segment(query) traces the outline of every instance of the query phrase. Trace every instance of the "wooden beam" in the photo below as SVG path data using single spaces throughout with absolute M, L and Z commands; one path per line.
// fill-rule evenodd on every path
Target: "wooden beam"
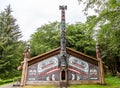
M 98 69 L 99 67 L 99 76 L 100 84 L 103 84 L 101 85 L 105 84 L 104 75 L 103 65 L 103 61 L 99 58 Z

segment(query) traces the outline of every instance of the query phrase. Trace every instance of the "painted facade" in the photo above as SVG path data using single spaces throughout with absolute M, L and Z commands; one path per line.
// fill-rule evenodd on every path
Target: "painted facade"
M 28 70 L 27 81 L 59 81 L 59 71 L 60 69 L 58 67 L 58 59 L 57 55 L 52 57 L 51 57 L 46 60 L 44 60 L 40 62 L 38 62 L 32 65 L 28 66 Z
M 36 81 L 34 82 L 39 81 L 59 81 L 60 79 L 60 68 L 58 67 L 59 61 L 59 55 L 54 55 L 56 56 L 53 56 L 49 58 L 47 58 L 47 59 L 36 63 L 32 65 L 28 66 L 27 79 L 27 81 L 32 81 L 32 82 Z M 67 55 L 70 57 L 67 59 L 68 63 L 68 69 L 67 67 L 68 73 L 67 78 L 68 82 L 70 80 L 99 80 L 98 66 L 95 65 L 88 62 L 84 61 L 79 58 L 75 57 L 71 55 Z
M 22 86 L 27 85 L 45 85 L 54 84 L 59 85 L 62 79 L 63 81 L 66 80 L 67 82 L 67 84 L 103 84 L 105 83 L 104 80 L 103 66 L 103 62 L 100 61 L 102 60 L 97 59 L 82 53 L 74 50 L 70 48 L 67 47 L 66 49 L 67 53 L 67 58 L 66 60 L 68 65 L 66 69 L 62 71 L 64 74 L 61 73 L 61 68 L 59 67 L 60 57 L 60 48 L 57 48 L 53 50 L 42 54 L 31 58 L 30 59 L 24 58 L 26 59 L 24 64 L 22 65 L 27 67 L 23 67 L 21 83 Z M 25 64 L 27 65 L 24 65 Z

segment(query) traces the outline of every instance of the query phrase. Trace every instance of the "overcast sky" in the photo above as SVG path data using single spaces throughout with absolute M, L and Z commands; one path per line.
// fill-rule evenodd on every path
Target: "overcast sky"
M 82 11 L 84 6 L 78 4 L 78 0 L 0 0 L 0 12 L 4 10 L 5 7 L 6 9 L 6 6 L 10 4 L 13 11 L 12 16 L 13 14 L 16 19 L 17 19 L 17 23 L 20 27 L 21 32 L 22 30 L 22 36 L 23 34 L 22 40 L 26 40 L 30 39 L 30 35 L 34 33 L 38 27 L 40 27 L 42 25 L 46 24 L 50 22 L 59 21 L 60 23 L 60 18 L 61 14 L 59 9 L 59 5 L 67 5 L 68 8 L 66 12 L 66 22 L 68 23 L 85 22 L 86 18 L 83 13 Z

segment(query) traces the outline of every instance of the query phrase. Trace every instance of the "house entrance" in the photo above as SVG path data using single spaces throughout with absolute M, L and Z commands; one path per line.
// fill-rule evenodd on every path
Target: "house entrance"
M 66 78 L 65 71 L 63 70 L 61 74 L 61 80 L 65 80 Z

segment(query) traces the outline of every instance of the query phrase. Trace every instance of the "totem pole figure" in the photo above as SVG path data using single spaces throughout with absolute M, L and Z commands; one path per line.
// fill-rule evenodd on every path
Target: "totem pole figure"
M 66 56 L 66 32 L 65 28 L 66 30 L 65 25 L 65 11 L 67 8 L 67 6 L 60 6 L 59 8 L 61 11 L 61 45 L 60 58 L 60 67 L 65 67 L 66 68 L 67 67 Z
M 27 71 L 28 65 L 27 61 L 30 57 L 30 46 L 31 45 L 27 44 L 24 54 L 24 61 L 22 67 L 22 73 L 21 84 L 19 85 L 24 86 L 26 82 Z
M 97 59 L 100 59 L 101 57 L 100 48 L 100 46 L 97 40 L 96 45 L 96 55 Z
M 101 58 L 100 46 L 98 41 L 96 41 L 96 57 L 99 61 L 100 59 L 99 64 L 99 68 L 100 66 L 99 71 L 99 78 L 100 76 L 99 80 L 100 78 L 100 83 L 103 84 L 105 83 L 104 76 L 103 63 L 102 59 Z
M 60 69 L 60 86 L 62 87 L 66 87 L 67 85 L 67 60 L 66 47 L 66 32 L 65 28 L 66 30 L 65 25 L 65 11 L 67 8 L 67 6 L 59 6 L 59 8 L 61 11 L 61 44 L 60 57 L 60 61 L 59 65 Z

